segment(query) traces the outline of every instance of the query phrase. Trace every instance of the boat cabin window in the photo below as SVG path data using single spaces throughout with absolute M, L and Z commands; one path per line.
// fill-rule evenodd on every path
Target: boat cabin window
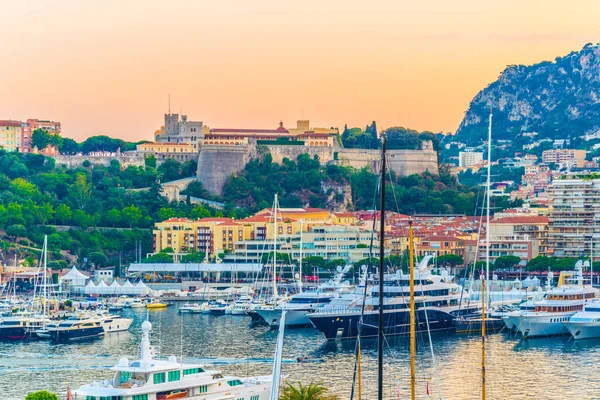
M 288 302 L 291 304 L 310 304 L 325 303 L 329 303 L 331 299 L 327 297 L 325 298 L 293 298 Z
M 86 395 L 85 400 L 123 400 L 123 397 L 121 396 L 87 396 Z
M 1 325 L 6 326 L 21 326 L 21 321 L 2 321 Z
M 148 400 L 148 394 L 141 394 L 137 395 L 133 395 L 132 397 L 132 400 Z
M 207 393 L 208 391 L 208 387 L 207 385 L 203 385 L 198 388 L 199 389 L 199 393 Z
M 153 383 L 156 384 L 160 384 L 166 382 L 165 373 L 163 372 L 161 373 L 154 373 L 153 376 Z
M 227 382 L 229 386 L 236 386 L 243 385 L 243 383 L 238 379 L 234 379 L 236 380 L 232 380 Z
M 193 374 L 197 374 L 203 372 L 205 372 L 205 370 L 201 368 L 192 368 L 190 369 L 185 369 L 183 370 L 183 374 L 184 376 Z
M 176 371 L 169 371 L 168 374 L 168 378 L 169 382 L 175 381 L 179 381 L 180 379 L 180 371 L 178 370 Z

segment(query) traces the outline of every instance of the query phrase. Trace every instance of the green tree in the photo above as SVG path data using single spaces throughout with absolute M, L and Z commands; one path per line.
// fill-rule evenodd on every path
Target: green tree
M 51 204 L 49 203 L 43 203 L 39 208 L 38 213 L 39 211 L 39 220 L 41 224 L 45 224 L 50 221 L 54 218 L 54 210 Z
M 160 179 L 164 182 L 172 181 L 181 178 L 182 165 L 176 160 L 171 158 L 167 158 L 157 169 L 162 178 Z
M 56 209 L 55 215 L 58 222 L 62 224 L 66 224 L 71 220 L 72 216 L 72 212 L 69 206 L 65 204 L 60 204 Z
M 207 218 L 211 216 L 210 211 L 207 209 L 201 204 L 198 204 L 194 206 L 189 215 L 190 219 L 198 219 Z
M 547 271 L 552 264 L 551 260 L 549 257 L 540 255 L 534 258 L 533 258 L 527 263 L 526 270 L 530 272 L 534 272 Z
M 61 154 L 74 155 L 78 153 L 79 151 L 79 145 L 75 140 L 68 138 L 63 138 L 61 147 L 59 145 L 59 150 Z
M 128 222 L 131 229 L 135 224 L 136 227 L 142 218 L 142 214 L 141 209 L 134 205 L 130 205 L 132 206 L 125 207 L 122 211 L 122 216 L 123 220 Z
M 32 148 L 36 147 L 40 150 L 44 149 L 50 144 L 51 140 L 51 135 L 46 130 L 40 129 L 35 129 L 31 136 L 31 144 Z
M 458 266 L 460 266 L 464 265 L 464 260 L 461 256 L 453 254 L 447 254 L 437 257 L 437 262 L 438 266 L 443 266 L 441 267 L 449 268 L 451 271 Z
M 288 383 L 284 386 L 279 396 L 279 400 L 339 400 L 338 395 L 329 394 L 327 389 L 321 382 L 315 383 L 312 382 L 305 386 L 298 381 L 298 386 L 294 386 Z
M 327 262 L 326 261 L 325 268 L 330 271 L 334 271 L 338 268 L 336 267 L 344 267 L 347 263 L 345 260 L 341 259 L 336 259 Z
M 149 155 L 145 155 L 144 160 L 145 166 L 151 168 L 156 168 L 157 162 L 157 161 L 156 157 L 152 154 L 147 154 Z
M 94 224 L 94 222 L 93 217 L 86 213 L 85 211 L 81 210 L 76 210 L 73 214 L 73 215 L 72 219 L 75 224 L 83 229 L 86 229 Z
M 157 220 L 160 221 L 164 221 L 168 219 L 172 218 L 176 216 L 176 212 L 172 208 L 168 208 L 164 207 L 160 208 L 157 214 Z
M 195 252 L 188 254 L 187 254 L 181 258 L 181 263 L 201 263 L 204 261 L 205 257 L 205 253 L 200 251 L 201 252 Z
M 307 268 L 307 271 L 311 271 L 314 267 L 318 270 L 324 268 L 327 262 L 326 261 L 323 257 L 319 256 L 309 256 L 302 259 L 303 268 Z
M 45 390 L 29 393 L 26 397 L 25 400 L 57 400 L 59 399 L 57 395 L 49 392 Z
M 115 208 L 109 209 L 106 214 L 106 221 L 114 227 L 115 227 L 115 225 L 119 223 L 121 219 L 121 213 L 118 209 Z
M 88 261 L 96 267 L 99 268 L 104 268 L 108 266 L 109 265 L 109 261 L 105 254 L 100 252 L 93 252 L 88 255 Z
M 11 182 L 10 186 L 10 190 L 16 195 L 24 199 L 31 199 L 40 195 L 40 193 L 36 185 L 33 184 L 22 178 L 16 178 Z
M 519 265 L 521 260 L 520 257 L 512 255 L 507 255 L 505 256 L 501 256 L 496 259 L 493 266 L 494 270 L 498 270 L 502 269 L 507 270 L 511 270 L 515 268 L 515 267 Z
M 290 264 L 291 264 L 291 259 L 289 254 L 288 253 L 284 253 L 278 252 L 277 255 L 277 263 Z M 271 250 L 271 252 L 263 254 L 263 255 L 261 260 L 263 264 L 272 263 L 273 261 L 273 253 Z
M 168 254 L 161 252 L 153 255 L 142 260 L 142 263 L 173 263 L 173 257 Z
M 92 191 L 92 186 L 87 180 L 87 176 L 82 173 L 78 173 L 75 178 L 75 182 L 70 186 L 69 191 L 69 196 L 81 211 L 87 206 L 91 199 Z
M 12 237 L 14 242 L 16 242 L 17 238 L 21 237 L 25 237 L 27 234 L 27 230 L 24 225 L 18 224 L 13 224 L 15 225 L 10 225 L 6 230 L 6 234 L 10 237 Z

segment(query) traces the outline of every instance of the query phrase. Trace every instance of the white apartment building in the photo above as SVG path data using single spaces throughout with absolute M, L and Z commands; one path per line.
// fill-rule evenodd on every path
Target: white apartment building
M 552 208 L 549 214 L 548 235 L 549 248 L 553 249 L 554 257 L 589 257 L 592 244 L 595 258 L 600 256 L 600 179 L 559 179 L 553 181 L 548 188 L 550 202 Z
M 464 152 L 459 152 L 459 167 L 469 168 L 483 163 L 483 152 L 476 152 L 466 151 Z

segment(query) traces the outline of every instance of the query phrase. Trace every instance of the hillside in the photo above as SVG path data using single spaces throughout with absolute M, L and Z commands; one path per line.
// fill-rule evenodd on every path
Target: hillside
M 462 142 L 468 145 L 479 145 L 486 138 L 489 110 L 493 110 L 493 131 L 495 140 L 515 140 L 520 143 L 527 143 L 544 138 L 555 139 L 569 139 L 580 144 L 586 134 L 588 140 L 596 135 L 600 136 L 600 49 L 597 45 L 587 44 L 583 49 L 571 53 L 563 57 L 558 57 L 553 61 L 546 61 L 529 66 L 519 65 L 511 65 L 504 70 L 498 79 L 479 92 L 471 102 L 455 136 L 451 138 L 451 142 Z

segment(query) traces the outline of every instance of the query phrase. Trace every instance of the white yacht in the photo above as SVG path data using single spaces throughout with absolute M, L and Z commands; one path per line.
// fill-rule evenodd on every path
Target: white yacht
M 519 330 L 519 317 L 524 314 L 535 310 L 535 303 L 540 300 L 527 300 L 519 305 L 519 309 L 509 312 L 505 315 L 501 317 L 505 325 L 509 331 L 516 332 Z
M 150 333 L 152 325 L 148 320 L 142 323 L 141 360 L 131 361 L 124 357 L 111 369 L 116 372 L 113 378 L 84 385 L 74 391 L 76 398 L 89 399 L 153 400 L 190 399 L 230 400 L 268 400 L 271 386 L 271 377 L 260 377 L 242 378 L 234 376 L 226 376 L 217 370 L 205 370 L 201 365 L 193 364 L 185 364 L 177 360 L 176 356 L 170 356 L 168 360 L 153 359 L 150 343 Z
M 319 285 L 316 290 L 302 292 L 292 296 L 288 302 L 282 302 L 276 306 L 265 306 L 255 309 L 259 316 L 273 328 L 277 328 L 280 322 L 282 310 L 286 310 L 285 326 L 289 328 L 292 327 L 310 327 L 311 323 L 307 316 L 327 305 L 334 299 L 345 293 L 354 292 L 348 281 L 342 282 L 343 275 L 349 270 L 350 266 L 347 266 L 343 269 L 339 269 L 334 279 Z
M 518 329 L 525 338 L 563 335 L 570 334 L 564 323 L 570 320 L 573 315 L 582 310 L 586 304 L 596 297 L 598 290 L 583 285 L 582 262 L 578 260 L 575 271 L 563 271 L 560 276 L 558 286 L 547 291 L 542 300 L 535 302 L 535 309 L 532 311 L 527 311 L 517 317 Z
M 105 333 L 119 332 L 128 330 L 130 326 L 134 319 L 128 318 L 124 318 L 119 315 L 105 314 L 98 315 L 98 319 L 100 323 L 103 328 Z
M 252 303 L 252 297 L 245 295 L 243 295 L 238 298 L 233 305 L 231 309 L 231 314 L 234 315 L 247 315 L 247 311 L 248 311 Z
M 202 306 L 198 304 L 194 303 L 185 303 L 178 309 L 179 313 L 201 313 L 202 311 Z
M 595 299 L 584 306 L 584 310 L 574 314 L 568 321 L 564 322 L 565 326 L 574 339 L 583 339 L 596 338 L 600 337 L 600 300 Z

